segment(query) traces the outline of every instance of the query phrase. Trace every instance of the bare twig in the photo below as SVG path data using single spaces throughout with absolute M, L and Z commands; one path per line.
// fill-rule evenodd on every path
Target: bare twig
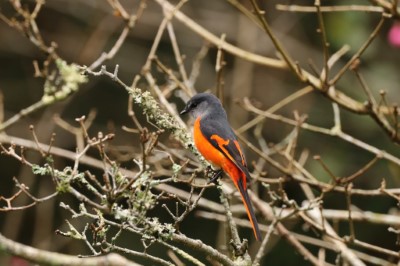
M 120 255 L 112 253 L 110 254 L 97 257 L 87 258 L 78 258 L 75 256 L 66 255 L 58 253 L 46 251 L 21 244 L 13 241 L 6 238 L 0 234 L 0 249 L 4 252 L 18 256 L 26 259 L 33 262 L 45 265 L 52 265 L 56 264 L 61 265 L 83 265 L 81 266 L 90 265 L 107 265 L 111 266 L 115 265 L 123 265 L 136 266 L 139 265 L 126 259 Z

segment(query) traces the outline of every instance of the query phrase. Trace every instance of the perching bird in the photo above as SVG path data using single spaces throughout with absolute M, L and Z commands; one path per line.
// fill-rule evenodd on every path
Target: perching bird
M 262 237 L 258 225 L 250 199 L 247 190 L 247 181 L 250 180 L 250 176 L 245 158 L 242 152 L 236 136 L 228 122 L 226 113 L 217 97 L 208 93 L 199 93 L 190 99 L 180 114 L 188 113 L 195 118 L 194 129 L 194 141 L 197 148 L 204 158 L 214 166 L 221 168 L 224 172 L 228 174 L 239 191 L 241 195 L 247 214 L 252 226 L 256 240 L 261 241 Z M 216 172 L 214 179 L 218 178 L 222 172 Z

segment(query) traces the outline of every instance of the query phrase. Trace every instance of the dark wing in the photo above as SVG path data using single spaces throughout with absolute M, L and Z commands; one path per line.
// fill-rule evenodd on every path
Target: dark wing
M 234 177 L 231 177 L 234 181 L 238 188 L 242 197 L 248 216 L 252 225 L 255 236 L 258 241 L 262 240 L 261 232 L 260 232 L 257 221 L 247 190 L 245 182 L 250 180 L 250 176 L 247 167 L 246 161 L 238 142 L 236 136 L 225 118 L 214 119 L 204 118 L 208 121 L 201 121 L 200 126 L 201 132 L 212 145 L 221 152 L 241 170 L 246 176 L 246 180 L 238 177 L 236 181 Z
M 237 138 L 226 119 L 212 119 L 204 118 L 208 120 L 200 123 L 200 127 L 203 134 L 210 142 L 211 144 L 221 152 L 235 164 L 246 176 L 249 181 L 249 173 L 247 168 L 247 164 L 243 153 L 237 140 Z

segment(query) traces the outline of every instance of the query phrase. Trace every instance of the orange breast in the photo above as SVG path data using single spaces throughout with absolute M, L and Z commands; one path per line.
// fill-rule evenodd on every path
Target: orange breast
M 202 134 L 200 127 L 200 118 L 197 118 L 194 125 L 194 141 L 196 146 L 199 151 L 207 161 L 222 168 L 230 177 L 233 181 L 237 181 L 242 174 L 239 168 L 229 159 L 225 155 L 212 145 L 208 139 Z M 236 186 L 236 182 L 235 183 Z

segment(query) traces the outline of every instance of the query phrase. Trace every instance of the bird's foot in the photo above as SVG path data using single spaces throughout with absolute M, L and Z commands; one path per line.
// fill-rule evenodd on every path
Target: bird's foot
M 217 184 L 218 179 L 222 176 L 223 172 L 223 170 L 221 169 L 217 170 L 212 170 L 214 173 L 212 177 L 207 183 L 207 184 L 214 183 L 216 186 Z

